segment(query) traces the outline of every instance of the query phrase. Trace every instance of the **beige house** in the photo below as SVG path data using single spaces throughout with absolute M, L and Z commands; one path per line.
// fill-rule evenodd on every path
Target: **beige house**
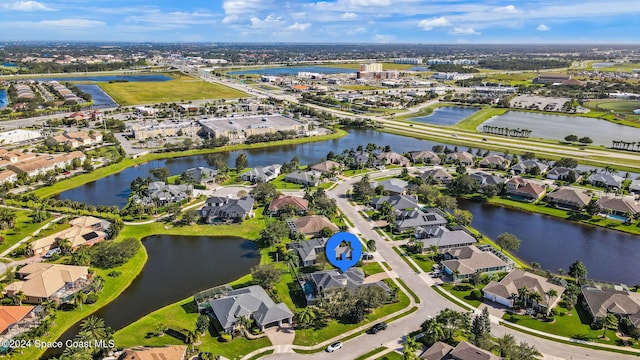
M 499 282 L 491 281 L 483 290 L 484 298 L 511 308 L 514 306 L 514 302 L 518 296 L 518 290 L 522 288 L 526 288 L 530 294 L 539 293 L 542 297 L 542 302 L 538 304 L 531 301 L 534 308 L 541 306 L 548 309 L 553 308 L 561 298 L 561 296 L 565 289 L 561 286 L 552 282 L 547 278 L 519 269 L 514 269 Z M 556 295 L 550 298 L 547 294 L 552 290 L 556 291 Z
M 17 271 L 16 275 L 19 280 L 10 284 L 5 287 L 5 292 L 8 297 L 13 297 L 20 292 L 24 294 L 24 302 L 38 304 L 44 301 L 54 301 L 60 303 L 67 302 L 71 302 L 75 293 L 88 285 L 89 281 L 88 266 L 76 266 L 55 264 L 39 263 L 33 263 L 25 266 Z
M 187 346 L 183 345 L 175 345 L 171 346 L 161 347 L 125 349 L 117 360 L 182 360 L 186 359 L 186 354 Z
M 300 232 L 306 235 L 311 235 L 315 236 L 320 234 L 320 233 L 325 227 L 329 228 L 333 232 L 339 231 L 338 226 L 333 223 L 327 218 L 321 215 L 311 215 L 287 220 L 287 224 L 292 232 Z
M 71 227 L 51 235 L 35 240 L 29 244 L 31 250 L 34 256 L 41 256 L 45 254 L 50 250 L 59 246 L 59 242 L 63 240 L 69 240 L 73 249 L 83 245 L 90 246 L 106 239 L 107 235 L 103 230 L 105 221 L 91 216 L 82 216 L 69 222 Z

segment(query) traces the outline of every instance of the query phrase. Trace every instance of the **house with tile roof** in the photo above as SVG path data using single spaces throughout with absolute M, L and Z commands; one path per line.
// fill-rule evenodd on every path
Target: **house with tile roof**
M 415 151 L 410 153 L 411 158 L 414 163 L 421 163 L 435 165 L 440 165 L 441 161 L 440 157 L 435 153 L 431 151 Z
M 290 207 L 296 209 L 296 213 L 300 215 L 304 215 L 307 211 L 309 206 L 309 201 L 304 198 L 296 196 L 290 196 L 281 194 L 277 194 L 272 200 L 269 204 L 267 211 L 272 215 L 279 215 L 281 210 Z
M 78 266 L 44 263 L 32 263 L 23 267 L 16 272 L 18 281 L 11 283 L 5 287 L 5 292 L 8 297 L 12 297 L 20 291 L 25 295 L 24 303 L 40 304 L 44 301 L 53 301 L 59 303 L 68 303 L 73 301 L 73 295 L 77 292 L 85 288 L 89 283 L 89 275 L 87 266 Z
M 24 305 L 22 306 L 0 306 L 0 341 L 7 341 L 29 330 L 31 327 L 39 324 L 40 320 L 37 314 L 36 307 Z
M 546 202 L 553 204 L 557 207 L 562 208 L 566 208 L 572 210 L 581 210 L 584 206 L 588 205 L 591 199 L 591 195 L 587 194 L 584 190 L 579 189 L 570 187 L 560 187 L 547 195 Z
M 455 348 L 443 342 L 436 342 L 424 352 L 420 356 L 421 359 L 430 360 L 503 360 L 504 358 L 498 356 L 488 351 L 475 346 L 465 341 L 461 341 Z
M 235 329 L 238 319 L 242 317 L 248 317 L 255 321 L 256 325 L 262 330 L 271 326 L 280 326 L 284 323 L 291 323 L 293 318 L 293 314 L 289 308 L 283 303 L 275 303 L 261 286 L 255 285 L 229 291 L 221 297 L 209 301 L 209 306 L 211 310 L 210 315 L 214 320 L 218 321 L 225 332 L 230 333 Z
M 495 155 L 490 155 L 484 158 L 477 163 L 479 167 L 495 169 L 499 169 L 503 170 L 509 167 L 511 161 L 500 155 L 494 154 Z
M 473 165 L 474 161 L 473 160 L 473 155 L 470 153 L 465 151 L 463 152 L 453 152 L 448 154 L 447 153 L 445 158 L 447 163 L 457 163 L 465 166 L 469 166 Z
M 628 214 L 634 215 L 640 211 L 640 206 L 633 200 L 627 197 L 601 197 L 597 202 L 598 207 L 600 208 L 601 212 L 605 212 L 613 215 L 626 217 Z
M 629 291 L 620 287 L 608 288 L 591 285 L 587 285 L 582 288 L 583 299 L 582 304 L 592 317 L 593 324 L 605 318 L 609 314 L 615 314 L 619 319 L 624 318 L 628 319 L 634 327 L 640 328 L 640 293 Z
M 339 163 L 331 160 L 326 160 L 319 163 L 310 166 L 309 169 L 317 171 L 323 173 L 331 174 L 338 173 L 342 170 L 343 165 Z
M 108 221 L 89 216 L 82 216 L 69 221 L 70 228 L 65 229 L 58 232 L 42 238 L 34 240 L 29 243 L 29 248 L 33 256 L 41 256 L 45 254 L 50 250 L 59 246 L 59 242 L 66 239 L 70 242 L 72 249 L 76 249 L 80 246 L 91 246 L 106 239 L 107 235 L 106 231 L 110 225 Z
M 409 165 L 410 161 L 404 156 L 396 152 L 390 151 L 392 152 L 383 152 L 376 155 L 376 159 L 383 164 L 391 164 L 396 165 L 405 166 Z
M 518 290 L 522 288 L 526 288 L 530 294 L 539 293 L 543 299 L 540 303 L 530 300 L 532 307 L 537 308 L 542 307 L 548 309 L 553 308 L 560 300 L 565 288 L 561 285 L 546 278 L 520 269 L 514 269 L 499 282 L 491 281 L 483 290 L 483 297 L 489 300 L 511 308 L 514 306 L 514 302 L 518 297 Z M 551 290 L 555 291 L 557 295 L 553 297 L 546 296 Z
M 531 202 L 535 202 L 539 200 L 544 196 L 546 192 L 545 188 L 540 186 L 535 183 L 516 176 L 506 181 L 507 188 L 506 193 L 512 199 Z
M 433 169 L 427 170 L 421 173 L 420 176 L 423 181 L 428 181 L 432 179 L 442 184 L 448 184 L 453 180 L 453 176 L 443 169 L 441 168 L 435 168 Z
M 457 281 L 468 278 L 476 272 L 482 273 L 508 271 L 513 270 L 513 262 L 508 262 L 499 257 L 487 248 L 481 248 L 474 246 L 468 246 L 451 249 L 448 249 L 443 252 L 444 260 L 442 263 L 443 269 L 446 274 L 452 277 L 454 281 Z
M 333 233 L 339 231 L 339 227 L 330 221 L 327 217 L 320 215 L 310 215 L 297 218 L 288 219 L 286 222 L 291 232 L 300 232 L 308 236 L 318 236 L 325 227 L 330 229 Z

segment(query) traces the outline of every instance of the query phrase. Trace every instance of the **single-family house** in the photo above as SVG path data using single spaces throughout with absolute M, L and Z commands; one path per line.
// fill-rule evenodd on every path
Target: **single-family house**
M 481 249 L 475 246 L 468 246 L 451 249 L 447 249 L 443 254 L 445 259 L 442 263 L 444 272 L 452 277 L 454 281 L 468 278 L 473 274 L 477 272 L 481 273 L 505 271 L 510 271 L 513 267 L 513 262 L 509 263 L 496 255 L 488 248 Z
M 308 236 L 318 236 L 324 228 L 329 228 L 333 232 L 339 231 L 339 227 L 333 223 L 327 218 L 321 215 L 310 215 L 297 218 L 288 219 L 287 224 L 291 232 L 300 232 Z
M 469 166 L 473 165 L 474 161 L 473 160 L 473 156 L 471 153 L 464 151 L 466 152 L 454 152 L 447 154 L 446 155 L 445 159 L 447 163 L 457 163 L 464 166 Z
M 440 157 L 435 153 L 431 151 L 415 151 L 410 153 L 411 158 L 414 163 L 421 163 L 435 165 L 440 165 L 441 161 Z
M 290 173 L 285 176 L 284 181 L 302 185 L 308 187 L 318 186 L 321 182 L 322 177 L 322 173 L 318 171 L 314 170 L 304 171 L 297 170 Z
M 182 184 L 176 185 L 170 184 L 166 184 L 162 181 L 157 181 L 149 183 L 149 184 L 144 197 L 139 200 L 145 204 L 150 204 L 158 201 L 161 204 L 167 204 L 189 200 L 193 192 L 193 184 Z
M 403 180 L 395 178 L 391 178 L 378 182 L 372 182 L 372 186 L 374 189 L 379 186 L 382 186 L 383 189 L 390 194 L 406 194 L 409 183 Z
M 514 269 L 499 282 L 491 281 L 483 290 L 483 296 L 484 298 L 511 308 L 514 306 L 514 302 L 518 297 L 520 288 L 526 288 L 531 295 L 537 293 L 542 295 L 542 300 L 539 304 L 529 298 L 529 301 L 534 308 L 542 307 L 548 309 L 553 308 L 561 298 L 561 296 L 565 289 L 563 286 L 544 277 L 519 269 Z M 557 294 L 552 297 L 548 295 L 552 289 Z
M 61 231 L 33 241 L 29 244 L 29 248 L 33 256 L 40 256 L 45 255 L 48 251 L 57 247 L 61 241 L 66 240 L 70 242 L 72 249 L 76 249 L 80 246 L 90 246 L 106 239 L 107 235 L 105 231 L 109 228 L 110 224 L 108 221 L 89 216 L 82 216 L 70 221 L 70 227 Z
M 448 184 L 453 180 L 453 176 L 443 169 L 441 168 L 436 168 L 428 170 L 421 172 L 420 177 L 426 182 L 433 180 L 437 181 L 439 183 L 444 184 Z
M 343 166 L 339 163 L 331 160 L 326 160 L 319 163 L 310 166 L 309 169 L 328 174 L 336 174 L 341 172 Z
M 606 288 L 598 286 L 584 286 L 582 290 L 583 299 L 582 304 L 592 317 L 593 324 L 600 321 L 609 314 L 613 314 L 620 318 L 627 318 L 635 328 L 640 328 L 640 293 L 632 292 L 622 288 Z
M 619 176 L 605 171 L 595 173 L 591 174 L 587 179 L 593 186 L 602 187 L 608 188 L 612 190 L 617 190 L 621 187 L 624 180 L 623 178 Z
M 284 322 L 291 323 L 293 314 L 289 308 L 283 303 L 275 303 L 261 286 L 253 285 L 247 287 L 229 291 L 221 297 L 209 301 L 209 305 L 211 309 L 210 315 L 213 319 L 218 321 L 225 332 L 231 333 L 235 328 L 239 318 L 244 317 L 248 317 L 254 320 L 257 326 L 262 330 L 271 326 L 281 326 Z
M 587 194 L 584 190 L 579 189 L 570 187 L 561 187 L 548 194 L 546 198 L 546 202 L 553 204 L 557 207 L 562 208 L 567 208 L 573 210 L 580 210 L 587 205 L 588 205 L 591 199 L 591 195 Z
M 165 360 L 185 360 L 187 357 L 187 345 L 169 345 L 171 346 L 157 347 L 138 347 L 131 349 L 124 349 L 118 359 L 119 360 L 156 360 L 160 359 Z
M 640 180 L 632 180 L 629 186 L 629 191 L 632 193 L 637 195 L 640 194 Z
M 476 239 L 464 230 L 450 230 L 444 226 L 440 226 L 435 229 L 435 231 L 431 231 L 427 236 L 419 236 L 418 231 L 416 233 L 416 238 L 420 238 L 423 244 L 423 252 L 428 252 L 433 245 L 441 249 L 449 249 L 474 245 L 476 243 Z
M 5 183 L 13 183 L 17 181 L 17 173 L 11 170 L 2 170 L 4 171 L 0 171 L 0 184 Z
M 420 238 L 427 237 L 429 233 L 439 227 L 447 224 L 447 220 L 436 211 L 432 211 L 424 212 L 418 209 L 414 209 L 412 210 L 404 210 L 396 213 L 394 225 L 395 229 L 400 232 L 411 230 L 415 230 L 416 237 Z
M 291 208 L 295 209 L 296 213 L 302 215 L 306 213 L 308 209 L 309 203 L 307 199 L 301 197 L 278 194 L 273 199 L 270 203 L 267 209 L 270 214 L 275 215 L 279 215 L 282 210 L 287 208 Z
M 416 197 L 408 195 L 391 195 L 389 196 L 384 196 L 373 198 L 371 201 L 371 206 L 376 210 L 380 210 L 381 206 L 385 203 L 389 203 L 393 207 L 394 211 L 399 211 L 419 208 L 418 201 Z
M 300 261 L 300 266 L 311 266 L 317 263 L 317 256 L 322 256 L 325 252 L 325 247 L 327 240 L 326 238 L 316 238 L 312 239 L 298 242 L 294 242 L 287 244 L 287 248 L 290 249 L 295 250 L 298 254 Z
M 27 305 L 22 306 L 0 306 L 0 339 L 4 341 L 8 340 L 25 332 L 33 326 L 39 324 L 39 316 L 38 318 L 36 307 Z
M 73 296 L 76 292 L 85 288 L 89 283 L 89 267 L 85 266 L 78 266 L 44 263 L 31 263 L 19 269 L 16 273 L 17 281 L 10 284 L 5 287 L 5 291 L 8 297 L 12 297 L 19 292 L 23 293 L 25 297 L 23 302 L 28 303 L 38 304 L 44 301 L 54 301 L 58 303 L 67 303 L 73 301 Z
M 251 196 L 246 196 L 242 198 L 220 197 L 213 196 L 207 199 L 204 207 L 200 209 L 200 216 L 204 218 L 206 223 L 211 224 L 220 222 L 231 221 L 238 222 L 252 215 L 254 200 Z
M 484 158 L 478 162 L 479 166 L 484 168 L 499 169 L 503 170 L 507 168 L 510 164 L 510 160 L 509 160 L 502 156 L 497 154 L 495 155 L 490 155 Z
M 267 166 L 261 166 L 255 167 L 245 172 L 241 176 L 242 181 L 248 181 L 252 183 L 267 182 L 272 180 L 279 176 L 281 171 L 282 165 L 278 164 L 274 164 Z
M 640 212 L 640 208 L 635 201 L 629 198 L 625 197 L 601 197 L 597 202 L 598 208 L 599 206 L 601 212 L 605 212 L 613 215 L 626 217 L 628 214 L 634 215 L 639 212 Z
M 547 172 L 546 177 L 547 179 L 556 180 L 567 180 L 569 177 L 571 172 L 576 170 L 564 167 L 554 167 Z M 578 177 L 576 173 L 576 180 L 578 180 Z
M 216 177 L 218 174 L 217 170 L 205 167 L 194 167 L 196 168 L 191 168 L 182 173 L 182 179 L 187 182 L 192 182 L 208 187 L 214 185 L 216 181 Z
M 430 360 L 501 360 L 505 359 L 492 353 L 491 352 L 475 346 L 465 341 L 461 341 L 455 348 L 443 342 L 436 342 L 424 352 L 420 356 L 421 359 Z
M 521 200 L 529 202 L 534 202 L 539 200 L 543 197 L 546 192 L 544 188 L 532 182 L 519 177 L 514 177 L 506 181 L 507 190 L 506 191 L 507 195 L 512 199 Z
M 491 185 L 498 185 L 505 182 L 504 178 L 482 171 L 478 171 L 480 172 L 474 172 L 469 176 L 479 183 L 480 187 Z
M 539 174 L 545 174 L 549 166 L 546 164 L 536 160 L 524 160 L 516 164 L 511 167 L 512 172 L 516 175 L 528 174 L 531 173 L 533 168 L 535 168 L 538 170 L 534 170 Z
M 409 165 L 410 161 L 404 156 L 396 152 L 390 151 L 392 152 L 383 152 L 376 155 L 376 159 L 383 164 L 391 164 L 396 165 L 405 166 Z
M 378 286 L 390 292 L 389 288 L 383 281 L 365 283 L 365 274 L 360 268 L 352 267 L 344 272 L 340 272 L 337 270 L 331 270 L 319 271 L 302 275 L 298 277 L 298 282 L 303 290 L 307 306 L 316 305 L 324 295 L 326 291 L 337 288 L 345 288 L 353 293 L 359 288 L 365 286 Z

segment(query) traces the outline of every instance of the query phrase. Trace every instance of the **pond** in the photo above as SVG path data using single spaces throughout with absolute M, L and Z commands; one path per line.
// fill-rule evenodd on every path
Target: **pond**
M 436 143 L 430 141 L 422 140 L 370 130 L 353 129 L 348 131 L 348 135 L 342 138 L 328 141 L 307 143 L 296 145 L 286 145 L 257 149 L 227 152 L 229 167 L 235 167 L 235 159 L 241 151 L 247 153 L 250 167 L 270 165 L 276 163 L 281 164 L 297 155 L 303 165 L 310 164 L 321 161 L 331 151 L 339 153 L 348 148 L 356 148 L 360 145 L 366 146 L 370 142 L 381 146 L 390 145 L 393 150 L 401 153 L 409 151 L 430 150 Z M 138 176 L 143 177 L 150 176 L 150 170 L 159 167 L 167 167 L 172 175 L 180 174 L 190 168 L 200 166 L 207 166 L 205 156 L 193 156 L 151 161 L 135 167 L 128 168 L 118 173 L 61 193 L 55 198 L 84 202 L 94 205 L 115 205 L 121 207 L 126 205 L 131 182 Z
M 8 96 L 6 90 L 2 89 L 0 89 L 0 109 L 6 107 L 8 104 Z
M 595 145 L 602 145 L 607 147 L 611 147 L 614 140 L 619 141 L 636 142 L 640 137 L 640 128 L 629 127 L 617 124 L 604 120 L 599 119 L 575 116 L 554 115 L 530 112 L 509 111 L 505 114 L 493 117 L 476 128 L 481 132 L 484 125 L 513 128 L 524 128 L 532 130 L 531 137 L 558 140 L 562 140 L 568 135 L 574 134 L 580 137 L 589 136 Z
M 435 125 L 448 126 L 454 125 L 478 111 L 479 108 L 472 107 L 450 106 L 435 108 L 432 114 L 425 116 L 411 118 L 408 120 L 431 124 Z
M 519 250 L 514 253 L 527 262 L 539 262 L 542 268 L 557 272 L 560 267 L 568 272 L 569 266 L 576 260 L 582 261 L 587 268 L 589 278 L 605 281 L 623 283 L 632 286 L 640 282 L 640 266 L 637 258 L 640 253 L 640 236 L 594 226 L 585 225 L 539 214 L 531 213 L 467 200 L 459 199 L 459 208 L 471 211 L 473 215 L 472 226 L 488 237 L 495 240 L 500 233 L 509 232 L 514 234 L 522 241 Z
M 326 74 L 356 73 L 356 69 L 333 67 L 311 66 L 296 66 L 294 67 L 280 67 L 272 68 L 256 69 L 237 71 L 232 71 L 228 73 L 231 75 L 269 75 L 273 76 L 280 75 L 296 75 L 300 72 L 306 72 Z
M 259 263 L 260 254 L 254 242 L 245 239 L 232 237 L 182 236 L 176 235 L 153 235 L 142 240 L 148 254 L 148 259 L 142 272 L 124 292 L 115 300 L 96 312 L 95 315 L 103 318 L 106 324 L 115 330 L 120 329 L 153 311 L 186 298 L 200 291 L 231 282 L 249 273 L 251 268 Z M 79 329 L 77 325 L 62 335 L 61 340 L 73 338 Z M 57 354 L 47 353 L 49 357 Z
M 118 107 L 118 104 L 97 85 L 93 84 L 82 84 L 80 85 L 76 85 L 80 90 L 91 95 L 92 97 L 93 104 L 91 108 L 96 109 L 111 108 Z
M 144 75 L 98 75 L 76 76 L 62 77 L 40 78 L 31 79 L 38 81 L 54 81 L 65 82 L 63 81 L 71 82 L 76 81 L 99 82 L 119 81 L 138 82 L 162 82 L 174 79 L 164 74 L 148 74 Z

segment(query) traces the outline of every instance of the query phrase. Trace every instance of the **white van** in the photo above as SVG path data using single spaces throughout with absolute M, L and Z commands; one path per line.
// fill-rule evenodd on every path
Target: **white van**
M 47 253 L 42 257 L 46 258 L 50 258 L 55 254 L 59 254 L 61 253 L 61 249 L 59 248 L 54 248 L 47 251 Z

